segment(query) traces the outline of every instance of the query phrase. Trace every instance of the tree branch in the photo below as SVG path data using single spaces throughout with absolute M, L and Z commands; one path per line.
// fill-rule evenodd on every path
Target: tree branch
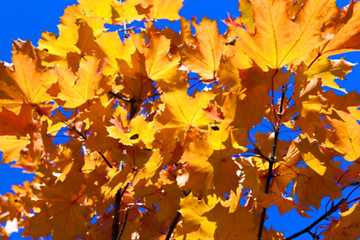
M 116 240 L 120 240 L 123 233 L 124 232 L 128 217 L 129 211 L 129 209 L 127 209 L 126 212 L 123 224 L 122 225 L 121 231 L 120 232 Z
M 110 163 L 103 154 L 99 151 L 96 152 L 102 157 L 102 158 L 111 169 L 112 167 L 112 165 Z
M 120 233 L 119 232 L 119 215 L 120 207 L 123 196 L 127 189 L 129 185 L 129 183 L 127 183 L 123 190 L 119 189 L 116 194 L 115 198 L 114 209 L 114 220 L 112 228 L 112 240 L 119 240 L 121 237 L 123 233 L 127 222 L 128 214 L 129 211 L 127 209 L 125 217 Z
M 274 140 L 271 154 L 269 164 L 268 170 L 265 187 L 265 193 L 267 194 L 269 193 L 270 185 L 272 177 L 273 166 L 275 161 L 275 157 L 277 145 L 280 126 L 280 122 L 283 114 L 283 107 L 285 95 L 285 93 L 287 89 L 285 85 L 283 85 L 282 88 L 282 92 L 279 109 L 277 120 L 274 133 Z M 263 206 L 260 219 L 260 224 L 257 237 L 258 240 L 261 240 L 262 232 L 264 224 L 267 209 Z
M 111 91 L 108 92 L 108 93 L 115 98 L 122 100 L 126 102 L 132 103 L 130 102 L 136 102 L 136 100 L 134 99 L 129 99 L 125 97 L 121 94 L 115 93 Z
M 181 216 L 181 213 L 179 212 L 178 211 L 170 227 L 169 232 L 168 232 L 166 237 L 165 240 L 169 240 L 179 220 Z
M 310 225 L 304 229 L 296 233 L 285 239 L 286 240 L 290 240 L 295 238 L 303 234 L 308 232 L 319 223 L 327 217 L 329 216 L 337 210 L 340 206 L 346 199 L 341 199 L 337 204 L 330 208 L 330 210 L 324 213 L 321 217 L 316 220 Z
M 112 233 L 111 238 L 112 240 L 116 240 L 118 239 L 119 231 L 119 215 L 121 199 L 121 195 L 120 190 L 118 190 L 115 196 L 114 209 L 114 218 L 112 228 Z

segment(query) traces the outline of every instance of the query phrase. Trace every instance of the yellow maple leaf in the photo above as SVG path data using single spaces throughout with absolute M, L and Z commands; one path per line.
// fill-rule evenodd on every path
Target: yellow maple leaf
M 323 86 L 327 86 L 347 93 L 345 89 L 339 87 L 339 85 L 333 80 L 338 79 L 345 80 L 345 75 L 353 70 L 351 69 L 357 64 L 353 64 L 347 61 L 343 57 L 339 60 L 331 60 L 325 57 L 322 57 L 315 62 L 306 72 L 310 80 L 316 77 L 321 78 Z
M 80 10 L 81 9 L 88 16 L 95 16 L 103 18 L 105 20 L 109 20 L 112 16 L 112 6 L 115 1 L 111 0 L 78 0 Z
M 179 11 L 183 5 L 183 3 L 182 5 L 183 0 L 140 0 L 139 3 L 140 3 L 138 7 L 137 8 L 138 13 L 141 14 L 145 15 L 148 19 L 154 20 L 161 19 L 167 19 L 173 21 L 177 20 L 180 18 L 179 13 Z
M 189 69 L 196 73 L 200 74 L 200 79 L 207 80 L 216 79 L 216 71 L 219 66 L 221 57 L 224 52 L 226 48 L 225 41 L 224 37 L 220 35 L 218 31 L 218 27 L 216 21 L 212 21 L 208 18 L 204 17 L 201 22 L 197 25 L 195 25 L 197 43 L 196 46 L 185 43 L 185 45 L 180 49 L 182 64 L 189 67 Z
M 104 53 L 106 54 L 107 58 L 107 62 L 104 68 L 103 73 L 109 75 L 115 74 L 119 72 L 119 68 L 116 59 L 124 59 L 127 63 L 131 63 L 131 56 L 135 51 L 135 46 L 134 42 L 130 39 L 125 39 L 123 43 L 119 36 L 118 32 L 107 32 L 100 35 L 96 40 L 96 42 Z
M 116 139 L 119 139 L 119 142 L 125 145 L 131 145 L 136 144 L 147 148 L 151 148 L 151 144 L 154 139 L 154 135 L 156 131 L 153 122 L 147 122 L 144 114 L 132 119 L 128 126 L 123 126 L 123 123 L 119 122 L 116 118 L 110 121 L 115 125 L 107 127 L 107 131 L 108 131 L 110 136 Z
M 235 32 L 238 37 L 239 47 L 264 70 L 268 68 L 278 69 L 302 57 L 320 45 L 323 41 L 321 34 L 321 30 L 326 15 L 330 6 L 328 0 L 320 0 L 303 2 L 301 9 L 293 16 L 289 14 L 289 9 L 296 2 L 291 2 L 279 0 L 274 1 L 268 0 L 258 0 L 250 2 L 252 6 L 252 11 L 257 14 L 253 14 L 253 23 L 256 30 L 242 28 L 241 22 L 245 20 L 241 19 L 237 21 L 230 19 L 226 21 L 231 28 Z
M 96 44 L 95 39 L 105 31 L 103 19 L 101 17 L 85 16 L 83 10 L 76 4 L 65 9 L 64 15 L 60 20 L 60 25 L 58 25 L 59 30 L 59 34 L 57 37 L 54 33 L 44 32 L 43 33 L 38 43 L 39 49 L 44 50 L 49 54 L 44 58 L 43 65 L 52 66 L 58 65 L 65 68 L 71 68 L 73 72 L 77 71 L 81 59 L 88 55 L 91 56 L 103 57 L 101 52 Z
M 17 53 L 12 56 L 13 66 L 5 66 L 0 68 L 0 106 L 8 109 L 18 114 L 23 103 L 34 105 L 50 101 L 50 97 L 47 90 L 54 81 L 55 79 L 49 71 L 43 71 L 43 69 L 38 69 L 37 61 L 21 53 Z
M 183 218 L 183 224 L 177 227 L 176 232 L 181 235 L 185 235 L 188 237 L 195 237 L 203 239 L 207 239 L 211 237 L 214 232 L 215 225 L 213 222 L 211 225 L 203 215 L 207 212 L 211 210 L 220 201 L 216 197 L 214 198 L 211 196 L 204 198 L 200 199 L 191 193 L 185 197 L 181 199 L 180 204 L 180 208 L 179 212 L 180 212 Z
M 231 240 L 242 239 L 255 239 L 258 230 L 257 217 L 251 213 L 244 207 L 239 206 L 235 212 L 231 213 L 228 212 L 228 208 L 224 207 L 220 204 L 216 204 L 218 205 L 212 209 L 204 215 L 210 223 L 216 223 L 216 228 L 214 232 L 213 239 L 227 239 Z
M 74 108 L 79 106 L 90 100 L 99 96 L 108 90 L 110 88 L 106 85 L 108 80 L 98 69 L 99 67 L 99 60 L 91 57 L 87 57 L 87 60 L 81 60 L 79 69 L 75 75 L 71 70 L 59 67 L 55 67 L 54 71 L 56 75 L 58 80 L 58 84 L 60 91 L 57 97 L 65 102 L 63 106 L 70 108 Z
M 241 170 L 233 155 L 241 153 L 239 150 L 232 148 L 230 139 L 223 145 L 221 142 L 221 133 L 215 133 L 202 139 L 192 142 L 185 150 L 180 161 L 186 163 L 184 169 L 189 176 L 188 180 L 183 187 L 188 188 L 196 195 L 202 196 L 214 193 L 220 196 L 230 192 L 230 190 L 235 191 L 238 185 L 239 181 L 238 171 Z M 224 135 L 228 132 L 224 131 Z M 200 182 L 205 184 L 197 184 Z
M 173 139 L 167 143 L 173 142 L 174 138 L 178 138 L 182 141 L 184 140 L 188 132 L 188 131 L 195 130 L 194 128 L 207 129 L 209 124 L 215 121 L 207 115 L 204 110 L 207 106 L 209 102 L 214 96 L 212 93 L 206 92 L 197 93 L 196 97 L 191 97 L 187 95 L 186 91 L 182 90 L 178 90 L 176 91 L 164 94 L 162 97 L 165 102 L 165 109 L 157 116 L 157 120 L 162 124 L 161 131 L 165 131 L 171 134 L 167 136 Z
M 65 58 L 68 53 L 71 52 L 80 54 L 81 53 L 80 49 L 76 45 L 79 38 L 78 31 L 79 26 L 76 23 L 76 16 L 80 15 L 81 12 L 77 5 L 69 7 L 65 9 L 64 15 L 60 19 L 60 25 L 58 25 L 59 35 L 57 38 L 55 34 L 47 32 L 43 32 L 42 36 L 38 43 L 39 45 L 39 49 L 47 49 L 48 53 L 55 54 L 60 57 Z
M 127 0 L 124 2 L 114 1 L 112 7 L 112 13 L 113 23 L 116 24 L 125 24 L 136 20 L 141 21 L 144 17 L 143 15 L 139 14 L 136 7 L 138 6 L 139 2 L 138 0 Z
M 336 5 L 335 8 L 328 17 L 329 21 L 328 21 L 322 36 L 328 40 L 320 47 L 320 52 L 325 55 L 332 55 L 355 50 L 359 50 L 360 46 L 360 35 L 357 30 L 360 26 L 360 6 L 359 2 L 354 1 L 350 1 L 350 4 L 342 9 L 339 9 Z
M 344 154 L 344 158 L 348 161 L 357 161 L 360 157 L 360 151 L 358 147 L 360 143 L 360 137 L 359 130 L 360 132 L 360 127 L 357 121 L 352 114 L 343 111 L 333 110 L 336 114 L 335 117 L 331 117 L 331 123 L 334 127 L 335 131 L 328 133 L 327 140 L 325 146 L 333 148 L 343 154 Z
M 170 44 L 170 40 L 163 35 L 156 35 L 152 35 L 150 40 L 150 44 L 144 48 L 145 63 L 145 67 L 148 77 L 158 84 L 161 88 L 165 90 L 172 87 L 180 84 L 184 85 L 186 83 L 185 78 L 180 74 L 182 73 L 179 69 L 180 56 L 176 55 L 169 55 Z
M 243 92 L 231 92 L 223 94 L 221 99 L 218 101 L 226 121 L 230 122 L 232 127 L 234 127 L 231 132 L 231 137 L 234 145 L 233 146 L 240 149 L 245 149 L 245 147 L 248 143 L 248 133 L 250 129 L 261 121 L 264 113 L 267 107 L 266 105 L 269 101 L 269 97 L 270 96 L 266 95 L 260 98 L 257 97 L 257 94 L 263 90 L 262 88 L 253 88 L 253 94 L 246 94 Z

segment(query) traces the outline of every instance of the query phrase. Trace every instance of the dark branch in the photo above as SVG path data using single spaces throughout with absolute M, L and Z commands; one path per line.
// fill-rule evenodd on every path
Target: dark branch
M 340 206 L 346 199 L 341 199 L 337 204 L 331 207 L 329 211 L 325 212 L 321 217 L 316 220 L 310 225 L 304 229 L 300 231 L 285 239 L 286 240 L 290 240 L 295 238 L 305 233 L 310 232 L 310 230 L 323 220 L 329 216 L 337 210 Z
M 181 213 L 179 212 L 178 211 L 170 227 L 169 232 L 168 232 L 166 237 L 165 240 L 169 240 L 179 220 L 181 216 Z
M 110 163 L 103 154 L 99 151 L 96 152 L 102 157 L 102 158 L 111 169 L 112 167 L 112 165 Z
M 129 183 L 127 183 L 120 195 L 120 199 L 122 199 L 123 196 L 127 189 L 129 185 Z
M 283 114 L 283 107 L 286 89 L 286 88 L 285 84 L 282 88 L 282 92 L 279 110 L 277 118 L 276 117 L 277 121 L 274 134 L 275 134 L 274 139 L 272 150 L 270 158 L 267 176 L 266 181 L 265 189 L 265 193 L 268 194 L 270 189 L 270 185 L 272 177 L 273 166 L 275 161 L 275 157 L 277 145 L 280 126 L 280 122 Z M 263 206 L 260 219 L 260 224 L 257 237 L 258 240 L 261 240 L 262 232 L 265 220 L 266 213 L 267 209 Z
M 113 91 L 109 91 L 108 93 L 115 98 L 122 100 L 126 102 L 132 103 L 130 102 L 136 102 L 136 100 L 134 99 L 129 99 L 125 97 L 121 94 L 112 92 Z
M 121 199 L 121 194 L 119 190 L 118 190 L 115 196 L 114 209 L 114 218 L 112 228 L 112 234 L 111 239 L 113 240 L 117 240 L 119 235 L 119 215 Z
M 128 217 L 129 211 L 129 209 L 127 209 L 126 212 L 123 224 L 122 223 L 122 227 L 119 236 L 118 234 L 118 238 L 115 240 L 120 240 L 123 233 L 124 232 Z

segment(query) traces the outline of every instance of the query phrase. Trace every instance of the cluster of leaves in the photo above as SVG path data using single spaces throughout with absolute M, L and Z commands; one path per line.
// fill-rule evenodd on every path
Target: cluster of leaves
M 51 235 L 55 239 L 191 239 L 283 239 L 282 232 L 263 227 L 267 209 L 274 204 L 282 214 L 294 209 L 304 218 L 311 209 L 319 209 L 322 198 L 330 196 L 329 209 L 309 227 L 287 239 L 293 238 L 307 232 L 315 236 L 322 234 L 327 239 L 355 239 L 360 237 L 360 207 L 354 193 L 358 193 L 360 169 L 360 116 L 357 109 L 360 105 L 360 97 L 356 92 L 346 93 L 333 79 L 343 79 L 354 65 L 344 60 L 330 60 L 328 56 L 360 49 L 360 4 L 354 1 L 340 10 L 334 0 L 285 1 L 281 0 L 240 0 L 241 17 L 225 19 L 228 29 L 224 35 L 219 34 L 216 21 L 207 19 L 188 21 L 178 15 L 183 0 L 79 0 L 79 4 L 68 7 L 61 19 L 58 36 L 44 31 L 36 49 L 30 42 L 14 41 L 12 64 L 0 63 L 0 149 L 3 153 L 1 161 L 35 174 L 34 180 L 12 188 L 14 192 L 0 196 L 0 222 L 17 222 L 24 230 L 22 236 L 37 238 Z M 158 19 L 179 20 L 181 28 L 180 33 L 168 28 L 161 30 L 154 25 Z M 323 220 L 327 220 L 335 212 L 340 212 L 340 218 L 332 217 L 319 228 L 312 229 Z M 8 239 L 9 233 L 1 226 L 2 239 Z M 289 139 L 280 137 L 291 132 Z M 352 190 L 345 197 L 344 189 Z M 202 91 L 197 86 L 208 85 Z

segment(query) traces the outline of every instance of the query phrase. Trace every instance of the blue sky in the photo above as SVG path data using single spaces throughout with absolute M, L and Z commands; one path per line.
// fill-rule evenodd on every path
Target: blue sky
M 0 61 L 11 62 L 12 40 L 20 39 L 25 40 L 30 39 L 35 46 L 36 46 L 43 30 L 56 33 L 58 32 L 57 27 L 59 23 L 59 17 L 63 15 L 63 10 L 69 5 L 75 4 L 78 1 L 72 0 L 35 0 L 37 1 L 22 0 L 12 1 L 6 0 L 1 2 L 0 15 L 0 24 L 1 28 L 0 43 Z M 238 0 L 185 0 L 183 8 L 179 14 L 190 20 L 194 15 L 200 20 L 204 15 L 208 18 L 222 20 L 227 18 L 228 13 L 234 17 L 239 16 L 238 5 Z M 276 208 L 269 208 L 269 213 L 271 220 L 266 222 L 266 226 L 273 225 L 276 230 L 285 231 L 285 235 L 289 236 L 299 230 L 311 223 L 313 219 L 308 220 L 304 223 L 300 223 L 293 213 L 288 213 L 279 218 Z M 20 169 L 11 169 L 8 165 L 4 164 L 0 166 L 0 193 L 3 194 L 11 190 L 11 185 L 20 183 L 32 177 L 28 174 L 24 174 Z M 340 83 L 349 91 L 353 91 L 359 89 L 360 84 L 357 83 L 360 76 L 360 67 L 358 64 L 347 77 L 347 81 Z M 360 53 L 345 54 L 346 60 L 355 63 L 360 61 Z M 343 0 L 338 2 L 339 6 L 347 5 L 348 1 Z M 309 235 L 305 235 L 297 239 L 312 239 Z M 224 32 L 226 26 L 220 24 L 220 31 Z M 20 239 L 19 234 L 15 234 L 11 239 Z M 344 55 L 334 57 L 339 58 Z M 321 214 L 321 210 L 316 214 Z

